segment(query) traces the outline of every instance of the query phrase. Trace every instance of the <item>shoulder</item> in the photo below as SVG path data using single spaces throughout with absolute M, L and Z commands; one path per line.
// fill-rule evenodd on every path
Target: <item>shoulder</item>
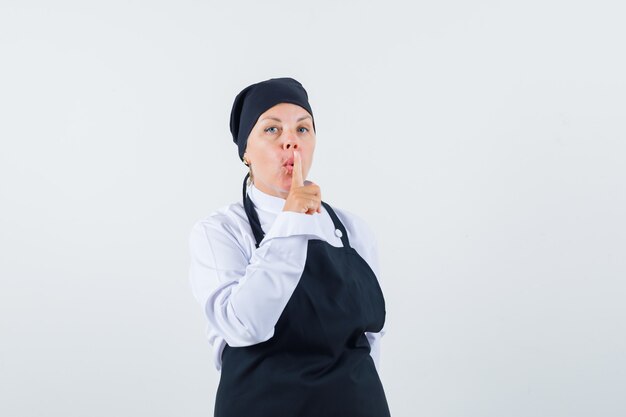
M 250 228 L 241 200 L 220 207 L 194 222 L 191 229 L 190 236 L 191 242 L 203 241 L 214 238 L 218 239 L 228 239 L 235 242 L 240 242 L 248 232 L 245 230 Z

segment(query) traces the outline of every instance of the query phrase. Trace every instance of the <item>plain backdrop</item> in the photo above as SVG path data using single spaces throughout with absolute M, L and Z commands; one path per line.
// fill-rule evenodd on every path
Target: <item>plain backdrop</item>
M 353 1 L 349 2 L 237 1 L 0 1 L 0 415 L 14 417 L 211 416 L 219 375 L 211 360 L 202 312 L 188 283 L 188 236 L 193 222 L 240 198 L 245 171 L 227 127 L 234 95 L 251 83 L 282 76 L 297 78 L 308 90 L 317 125 L 317 149 L 310 177 L 321 186 L 325 201 L 363 216 L 379 238 L 382 283 L 387 305 L 386 334 L 381 342 L 381 376 L 393 417 L 619 417 L 626 415 L 626 155 L 625 8 L 620 1 Z

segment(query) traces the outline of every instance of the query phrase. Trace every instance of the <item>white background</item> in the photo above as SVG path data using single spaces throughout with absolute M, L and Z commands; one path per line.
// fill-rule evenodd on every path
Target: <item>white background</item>
M 188 285 L 188 236 L 192 223 L 221 206 L 240 199 L 244 170 L 227 126 L 234 95 L 251 83 L 285 75 L 298 79 L 308 91 L 317 126 L 317 150 L 310 178 L 321 186 L 324 200 L 365 217 L 379 238 L 383 286 L 387 304 L 387 332 L 382 341 L 381 376 L 393 416 L 464 417 L 614 417 L 626 415 L 626 167 L 625 7 L 619 1 L 444 1 L 262 2 L 190 1 L 1 1 L 0 13 L 0 416 L 210 416 L 219 376 L 213 365 L 204 332 L 205 321 Z

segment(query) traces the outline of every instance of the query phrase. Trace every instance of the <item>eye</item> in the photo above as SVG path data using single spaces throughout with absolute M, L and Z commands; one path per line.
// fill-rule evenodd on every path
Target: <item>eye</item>
M 275 127 L 269 127 L 267 128 L 263 131 L 267 132 L 271 129 L 278 129 Z M 268 132 L 271 133 L 276 133 L 274 132 Z
M 305 127 L 301 127 L 300 129 L 305 129 L 308 133 L 309 129 Z

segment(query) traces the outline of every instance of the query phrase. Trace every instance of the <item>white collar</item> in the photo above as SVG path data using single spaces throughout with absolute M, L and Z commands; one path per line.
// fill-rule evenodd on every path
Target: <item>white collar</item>
M 252 184 L 247 187 L 247 191 L 252 201 L 257 209 L 259 209 L 277 214 L 283 210 L 284 206 L 286 200 L 280 197 L 277 197 L 266 193 L 260 190 Z

